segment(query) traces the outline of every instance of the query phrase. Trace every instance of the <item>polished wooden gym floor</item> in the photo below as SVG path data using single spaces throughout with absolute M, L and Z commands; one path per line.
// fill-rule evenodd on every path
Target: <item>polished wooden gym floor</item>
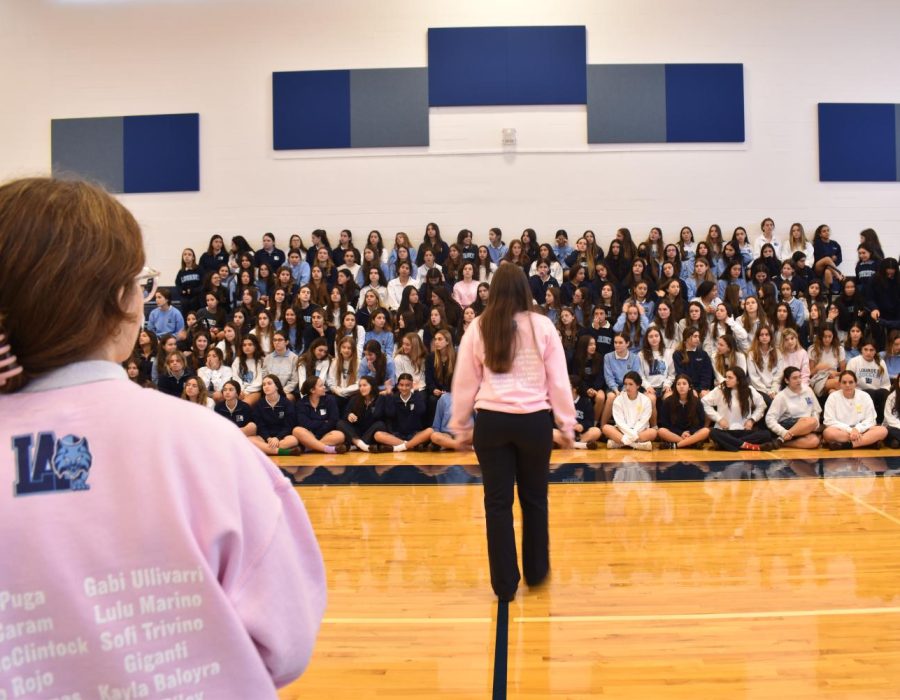
M 318 536 L 328 570 L 329 604 L 310 666 L 302 678 L 281 691 L 280 698 L 492 698 L 533 698 L 861 698 L 900 699 L 900 451 L 733 454 L 702 450 L 637 452 L 602 450 L 554 452 L 550 492 L 552 576 L 536 591 L 523 585 L 508 609 L 508 644 L 496 649 L 498 606 L 489 585 L 479 470 L 472 455 L 452 453 L 279 457 L 280 464 L 301 465 L 301 495 Z M 495 658 L 507 681 L 494 689 Z

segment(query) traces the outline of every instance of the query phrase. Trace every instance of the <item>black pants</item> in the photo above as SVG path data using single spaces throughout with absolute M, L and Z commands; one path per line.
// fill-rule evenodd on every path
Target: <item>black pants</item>
M 483 475 L 485 513 L 490 571 L 493 590 L 500 597 L 512 596 L 516 591 L 520 577 L 518 566 L 513 520 L 514 485 L 517 484 L 523 519 L 522 549 L 525 580 L 531 583 L 542 581 L 549 569 L 548 494 L 549 461 L 552 448 L 553 421 L 549 410 L 526 414 L 512 414 L 481 410 L 476 415 L 473 443 Z
M 892 427 L 887 427 L 888 437 L 900 442 L 900 429 Z
M 772 437 L 771 433 L 766 429 L 740 430 L 725 430 L 714 426 L 711 430 L 710 436 L 719 449 L 727 451 L 740 451 L 741 445 L 745 442 L 758 445 L 770 441 Z
M 374 439 L 374 434 L 379 431 L 387 431 L 387 427 L 383 421 L 377 421 L 374 423 L 360 435 L 356 427 L 345 419 L 340 419 L 335 428 L 343 433 L 347 442 L 352 442 L 357 439 L 360 439 L 367 444 L 371 444 Z
M 876 413 L 877 424 L 881 425 L 883 421 L 885 404 L 890 391 L 886 389 L 868 389 L 861 385 L 857 387 L 869 394 L 873 402 Z

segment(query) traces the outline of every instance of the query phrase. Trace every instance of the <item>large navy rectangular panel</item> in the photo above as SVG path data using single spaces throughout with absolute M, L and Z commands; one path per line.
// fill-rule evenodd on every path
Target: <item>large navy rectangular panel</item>
M 275 150 L 304 149 L 350 148 L 351 142 L 350 70 L 331 70 L 323 71 L 273 72 L 273 145 Z
M 586 104 L 587 78 L 586 30 L 584 26 L 559 26 L 555 27 L 513 27 L 508 30 L 508 104 Z
M 666 118 L 668 142 L 741 142 L 745 141 L 743 70 L 743 64 L 666 64 Z
M 557 27 L 513 27 L 433 28 L 428 31 L 429 102 L 431 106 L 464 106 L 554 104 L 584 104 L 586 99 L 586 31 L 584 26 L 561 26 Z
M 818 108 L 819 136 L 819 159 L 820 181 L 894 181 L 898 180 L 897 113 L 895 104 L 819 103 Z
M 124 118 L 124 193 L 199 191 L 199 113 L 143 116 L 129 116 Z
M 55 119 L 51 121 L 51 169 L 54 177 L 76 176 L 103 185 L 109 192 L 122 193 L 124 188 L 124 125 L 122 116 L 96 118 Z
M 508 104 L 506 98 L 508 78 L 507 43 L 507 29 L 498 28 L 463 28 L 428 29 L 428 58 L 429 104 L 433 106 L 452 106 Z

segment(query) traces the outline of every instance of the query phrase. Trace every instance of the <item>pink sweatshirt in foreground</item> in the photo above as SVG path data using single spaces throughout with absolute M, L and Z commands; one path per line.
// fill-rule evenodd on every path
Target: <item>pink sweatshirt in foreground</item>
M 276 699 L 276 687 L 297 678 L 308 662 L 325 606 L 325 576 L 318 545 L 299 496 L 274 466 L 229 422 L 206 408 L 135 386 L 115 364 L 90 362 L 94 368 L 77 384 L 0 397 L 0 533 L 0 698 L 217 698 Z
M 576 419 L 565 355 L 560 338 L 552 322 L 543 315 L 527 312 L 516 314 L 517 330 L 517 350 L 511 371 L 505 374 L 495 374 L 484 365 L 484 345 L 481 330 L 481 317 L 471 324 L 461 340 L 452 386 L 452 416 L 449 429 L 458 437 L 469 436 L 472 431 L 472 409 L 524 414 L 552 408 L 557 428 L 572 435 Z

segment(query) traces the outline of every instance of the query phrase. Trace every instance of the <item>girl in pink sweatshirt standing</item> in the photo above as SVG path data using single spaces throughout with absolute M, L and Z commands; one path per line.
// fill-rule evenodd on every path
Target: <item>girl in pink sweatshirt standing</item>
M 453 402 L 451 428 L 461 446 L 473 444 L 482 469 L 489 559 L 492 587 L 499 599 L 508 601 L 514 599 L 519 579 L 512 511 L 514 490 L 517 483 L 523 514 L 523 564 L 526 583 L 535 587 L 544 581 L 549 571 L 548 492 L 549 459 L 553 443 L 554 417 L 561 434 L 563 447 L 573 447 L 575 415 L 562 344 L 551 321 L 532 311 L 532 296 L 525 273 L 517 265 L 501 265 L 493 277 L 490 297 L 484 313 L 473 322 L 461 341 L 452 388 Z M 471 420 L 474 409 L 477 413 L 473 429 Z

